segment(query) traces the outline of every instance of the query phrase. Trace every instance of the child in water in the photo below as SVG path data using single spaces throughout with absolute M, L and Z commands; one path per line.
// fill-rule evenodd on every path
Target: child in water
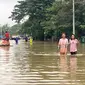
M 31 37 L 29 37 L 29 43 L 31 47 L 33 44 L 33 38 Z
M 59 40 L 58 47 L 60 47 L 60 54 L 64 54 L 63 55 L 67 53 L 68 40 L 66 37 L 66 34 L 64 33 L 62 33 L 62 38 Z
M 70 47 L 70 51 L 71 55 L 75 55 L 77 52 L 77 44 L 79 43 L 77 39 L 76 40 L 74 33 L 71 37 L 70 42 L 69 40 Z

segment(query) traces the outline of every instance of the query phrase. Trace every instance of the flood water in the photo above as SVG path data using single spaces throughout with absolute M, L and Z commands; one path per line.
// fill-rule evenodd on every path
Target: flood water
M 17 46 L 15 43 L 16 42 L 11 41 L 11 46 L 9 47 L 0 47 L 0 85 L 85 85 L 85 57 L 84 55 L 80 56 L 68 56 L 64 57 L 60 56 L 57 56 L 58 52 L 56 43 L 46 42 L 34 42 L 33 45 L 29 45 L 31 44 L 25 42 L 21 40 Z M 85 52 L 85 44 L 83 44 L 79 46 L 79 50 L 78 53 L 80 54 L 84 54 Z

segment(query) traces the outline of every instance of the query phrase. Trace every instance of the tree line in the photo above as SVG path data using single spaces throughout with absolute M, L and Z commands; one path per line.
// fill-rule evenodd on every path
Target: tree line
M 23 33 L 30 35 L 36 40 L 43 40 L 52 39 L 53 37 L 57 39 L 60 38 L 61 33 L 64 32 L 69 36 L 72 34 L 72 30 L 73 26 L 72 27 L 73 21 L 72 23 L 73 19 L 72 21 L 73 13 L 73 9 L 72 11 L 73 7 L 72 0 L 24 0 L 22 1 L 17 1 L 19 2 L 15 5 L 14 10 L 13 9 L 11 16 L 9 17 L 13 19 L 11 20 L 15 20 L 15 22 L 19 23 L 17 24 L 21 23 L 20 26 L 21 24 L 21 29 L 17 30 L 20 32 L 18 33 L 25 34 Z M 78 37 L 80 37 L 85 35 L 85 6 L 85 1 L 83 0 L 75 0 L 75 19 L 76 35 Z M 25 18 L 26 16 L 26 20 Z

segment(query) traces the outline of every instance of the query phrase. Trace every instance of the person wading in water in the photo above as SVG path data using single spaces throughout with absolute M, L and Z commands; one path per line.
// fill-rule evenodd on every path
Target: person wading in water
M 68 40 L 66 37 L 66 34 L 64 33 L 62 33 L 62 37 L 59 41 L 58 46 L 60 49 L 60 54 L 62 55 L 66 55 L 67 53 Z
M 5 34 L 5 38 L 8 42 L 9 41 L 10 35 L 8 31 L 6 31 Z
M 77 46 L 79 42 L 75 37 L 74 33 L 71 37 L 71 39 L 69 41 L 70 47 L 70 51 L 71 55 L 73 55 L 77 54 Z

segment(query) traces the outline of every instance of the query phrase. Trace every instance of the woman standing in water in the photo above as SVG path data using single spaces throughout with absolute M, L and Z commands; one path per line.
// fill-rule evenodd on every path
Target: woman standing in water
M 77 46 L 79 42 L 75 37 L 74 33 L 71 37 L 70 42 L 69 40 L 70 47 L 70 51 L 71 55 L 75 55 L 77 52 Z
M 61 55 L 65 55 L 67 52 L 68 40 L 66 37 L 66 34 L 64 33 L 62 33 L 62 37 L 59 41 L 58 47 L 60 48 L 60 53 Z

